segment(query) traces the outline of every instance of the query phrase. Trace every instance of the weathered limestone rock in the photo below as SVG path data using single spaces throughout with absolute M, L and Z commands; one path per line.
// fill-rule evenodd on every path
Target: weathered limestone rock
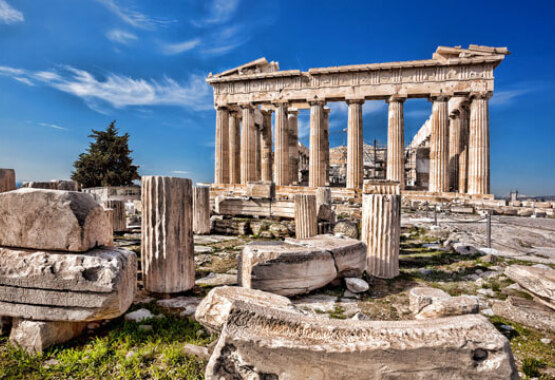
M 392 278 L 399 275 L 400 218 L 401 214 L 401 199 L 399 186 L 398 182 L 366 180 L 364 184 L 362 227 L 362 241 L 367 245 L 367 273 L 373 276 L 381 278 Z
M 369 290 L 369 284 L 365 281 L 359 278 L 354 278 L 350 277 L 345 279 L 345 284 L 348 290 L 351 292 L 356 294 L 365 292 Z
M 53 345 L 66 342 L 76 337 L 81 334 L 87 325 L 87 323 L 81 322 L 69 322 L 35 321 L 20 319 L 14 319 L 13 325 L 10 336 L 10 342 L 18 346 L 30 354 L 35 354 Z
M 86 253 L 73 254 L 57 252 L 24 250 L 20 249 L 0 248 L 0 314 L 7 316 L 28 319 L 39 319 L 45 321 L 88 321 L 115 318 L 125 312 L 132 303 L 136 287 L 137 258 L 134 252 L 118 248 L 101 248 L 92 250 Z
M 16 182 L 15 171 L 12 169 L 0 169 L 0 193 L 15 190 L 16 188 Z
M 357 239 L 359 234 L 357 225 L 355 222 L 344 220 L 343 220 L 336 223 L 333 230 L 334 234 L 338 235 L 342 235 L 349 238 Z
M 125 206 L 125 202 L 121 200 L 108 200 L 104 202 L 104 206 L 109 209 L 113 209 L 113 230 L 116 232 L 127 231 L 127 220 Z
M 425 287 L 415 287 L 409 291 L 410 308 L 416 319 L 434 319 L 457 315 L 472 314 L 478 313 L 479 309 L 479 303 L 477 297 L 464 296 L 452 297 L 440 289 Z
M 45 182 L 36 182 L 38 181 L 28 182 L 24 183 L 22 187 L 27 188 L 45 189 L 52 190 L 75 191 L 79 190 L 77 182 L 70 180 L 52 180 Z
M 316 196 L 314 195 L 298 194 L 300 195 L 295 195 L 295 216 L 296 238 L 301 239 L 307 238 L 314 236 L 318 233 L 317 213 L 316 200 Z
M 505 269 L 504 274 L 523 288 L 536 296 L 538 300 L 550 308 L 555 309 L 555 270 L 548 268 L 544 268 L 519 265 L 511 265 Z
M 258 289 L 287 296 L 306 293 L 319 288 L 334 280 L 338 275 L 332 253 L 318 248 L 314 248 L 279 242 L 257 242 L 248 244 L 243 250 L 239 258 L 239 268 L 238 279 L 239 285 L 248 288 Z
M 194 247 L 192 222 L 193 218 L 192 184 L 190 179 L 170 177 L 152 176 L 142 177 L 142 199 L 143 209 L 141 254 L 142 252 L 144 284 L 147 291 L 157 293 L 174 293 L 181 292 L 191 289 L 194 285 L 195 274 L 194 269 Z
M 247 184 L 247 197 L 258 198 L 269 199 L 273 199 L 275 196 L 275 184 L 272 182 L 251 182 Z
M 260 306 L 236 301 L 233 305 L 205 373 L 206 380 L 239 378 L 246 379 L 413 379 L 519 379 L 508 341 L 487 319 L 479 315 L 468 315 L 427 321 L 387 321 L 327 320 L 313 316 L 307 316 L 275 307 Z
M 0 246 L 18 247 L 76 252 L 83 252 L 98 246 L 111 246 L 113 242 L 113 233 L 109 219 L 102 206 L 96 202 L 92 196 L 85 193 L 37 189 L 20 189 L 0 194 Z
M 210 234 L 210 193 L 208 187 L 193 187 L 193 232 L 196 234 Z
M 543 330 L 550 332 L 555 331 L 555 314 L 553 310 L 542 304 L 530 300 L 509 296 L 507 300 L 503 301 L 495 301 L 492 307 L 494 314 L 502 317 L 533 328 Z
M 310 248 L 320 249 L 331 253 L 334 260 L 339 277 L 360 277 L 366 269 L 366 248 L 365 244 L 358 240 L 348 238 L 344 238 L 331 235 L 318 235 L 313 237 L 305 239 L 286 239 L 285 243 L 304 246 Z
M 292 304 L 288 298 L 278 295 L 258 290 L 241 287 L 235 287 L 223 286 L 212 289 L 197 307 L 195 314 L 195 320 L 210 330 L 215 332 L 219 332 L 227 320 L 234 301 L 239 301 L 256 304 L 265 307 L 287 307 Z

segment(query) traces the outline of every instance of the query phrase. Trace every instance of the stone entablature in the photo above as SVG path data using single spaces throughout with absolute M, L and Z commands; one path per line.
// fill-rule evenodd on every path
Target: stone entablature
M 487 48 L 471 45 L 468 49 L 438 47 L 433 59 L 399 62 L 353 65 L 310 69 L 306 72 L 294 70 L 241 74 L 231 73 L 231 75 L 209 76 L 207 82 L 214 87 L 214 101 L 217 106 L 228 105 L 270 103 L 278 99 L 287 99 L 296 108 L 307 108 L 306 99 L 324 99 L 328 101 L 339 101 L 354 97 L 360 97 L 366 99 L 386 99 L 393 95 L 401 94 L 411 98 L 427 97 L 433 94 L 467 95 L 473 92 L 493 92 L 494 84 L 493 70 L 509 53 L 506 48 Z

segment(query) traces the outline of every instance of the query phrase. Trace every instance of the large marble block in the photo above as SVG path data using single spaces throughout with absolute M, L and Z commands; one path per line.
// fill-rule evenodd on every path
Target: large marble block
M 222 379 L 346 379 L 498 379 L 519 379 L 508 340 L 485 318 L 479 315 L 469 315 L 422 321 L 384 321 L 330 320 L 311 315 L 304 315 L 278 307 L 269 307 L 235 301 L 232 306 L 226 323 L 206 369 L 205 378 L 209 380 Z
M 102 206 L 96 202 L 92 196 L 86 193 L 26 188 L 0 194 L 0 246 L 76 252 L 83 252 L 98 246 L 111 246 L 113 242 L 113 233 L 109 217 Z
M 0 248 L 0 315 L 26 319 L 48 321 L 88 321 L 115 318 L 124 313 L 132 303 L 136 288 L 137 259 L 134 252 L 119 248 L 98 248 L 85 253 L 68 253 L 4 248 Z
M 546 268 L 518 265 L 511 265 L 505 269 L 504 274 L 523 288 L 534 295 L 536 299 L 553 309 L 555 309 L 555 270 L 550 268 Z

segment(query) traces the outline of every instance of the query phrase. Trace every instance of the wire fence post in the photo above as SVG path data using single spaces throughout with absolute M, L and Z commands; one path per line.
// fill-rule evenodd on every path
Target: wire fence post
M 434 225 L 437 226 L 438 226 L 438 221 L 437 210 L 437 206 L 435 206 L 434 209 Z
M 487 247 L 490 248 L 491 248 L 491 217 L 492 213 L 491 210 L 488 210 L 487 215 Z

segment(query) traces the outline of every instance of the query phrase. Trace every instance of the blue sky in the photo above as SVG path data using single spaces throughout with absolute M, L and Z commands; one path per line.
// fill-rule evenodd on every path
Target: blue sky
M 514 189 L 530 195 L 555 195 L 555 70 L 555 3 L 548 1 L 530 1 L 525 4 L 514 1 L 329 1 L 165 0 L 0 0 L 0 167 L 15 168 L 18 181 L 68 178 L 77 155 L 88 148 L 90 129 L 102 129 L 115 119 L 121 131 L 130 133 L 133 155 L 142 175 L 164 175 L 185 176 L 201 182 L 211 182 L 213 177 L 215 117 L 211 89 L 204 80 L 209 72 L 216 73 L 263 56 L 279 62 L 281 69 L 303 69 L 336 65 L 397 61 L 430 58 L 438 45 L 466 47 L 471 43 L 493 46 L 507 46 L 512 53 L 496 70 L 496 93 L 490 104 L 492 190 L 500 196 Z M 374 138 L 385 144 L 387 132 L 387 110 L 384 101 L 371 101 L 364 104 L 364 140 L 370 144 Z M 410 100 L 405 103 L 405 142 L 409 142 L 430 113 L 431 104 L 425 100 Z M 335 102 L 330 117 L 330 146 L 342 145 L 347 118 L 346 106 Z M 304 143 L 308 144 L 308 112 L 300 115 L 300 134 Z

